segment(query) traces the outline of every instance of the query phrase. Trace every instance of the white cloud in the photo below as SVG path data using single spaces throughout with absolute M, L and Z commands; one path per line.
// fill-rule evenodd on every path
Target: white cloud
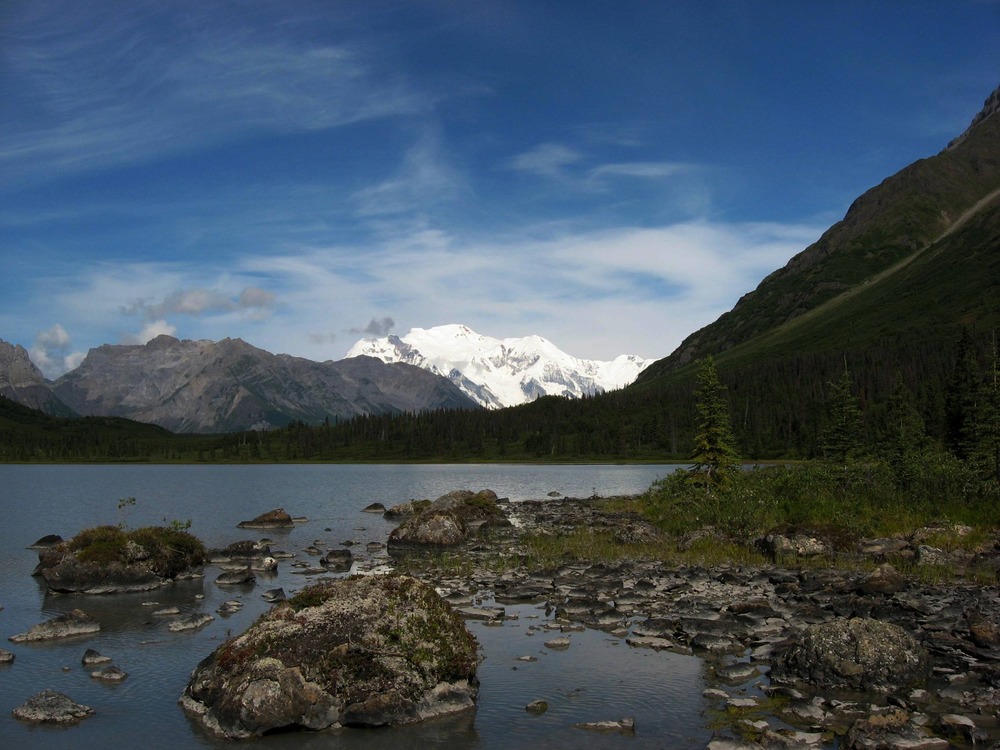
M 143 343 L 161 333 L 196 339 L 238 337 L 269 351 L 322 360 L 341 357 L 356 339 L 333 332 L 373 335 L 456 322 L 495 337 L 541 334 L 575 356 L 606 360 L 625 352 L 656 358 L 669 354 L 687 335 L 714 320 L 766 276 L 819 236 L 821 226 L 694 221 L 649 228 L 625 227 L 591 231 L 561 225 L 541 226 L 504 236 L 466 237 L 414 223 L 408 233 L 389 234 L 360 246 L 284 247 L 282 254 L 256 254 L 226 261 L 226 268 L 198 265 L 134 263 L 96 266 L 75 277 L 72 285 L 49 282 L 49 288 L 64 290 L 47 296 L 45 310 L 25 313 L 73 320 L 75 332 L 91 346 L 109 342 L 108 331 L 117 331 L 121 343 Z M 66 340 L 56 328 L 46 335 L 55 342 Z M 247 313 L 259 308 L 270 312 L 264 319 Z M 133 328 L 137 314 L 144 319 L 141 332 Z
M 71 337 L 61 324 L 57 323 L 50 328 L 37 334 L 33 345 L 29 351 L 29 357 L 48 379 L 54 379 L 65 372 L 78 366 L 85 356 L 83 352 L 69 352 L 72 343 Z
M 564 145 L 556 143 L 543 143 L 535 148 L 512 157 L 507 163 L 507 167 L 513 170 L 549 177 L 560 177 L 564 175 L 564 170 L 569 166 L 580 162 L 583 158 L 582 154 Z
M 164 320 L 155 320 L 147 323 L 138 334 L 124 336 L 122 340 L 123 344 L 136 344 L 140 345 L 145 344 L 158 336 L 163 335 L 173 336 L 177 330 L 176 326 L 171 325 Z

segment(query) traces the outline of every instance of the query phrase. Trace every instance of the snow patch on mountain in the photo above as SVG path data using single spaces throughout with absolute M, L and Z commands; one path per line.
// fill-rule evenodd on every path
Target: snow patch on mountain
M 448 378 L 472 398 L 487 408 L 500 408 L 525 403 L 543 395 L 555 395 L 578 398 L 620 388 L 632 383 L 641 371 L 653 362 L 631 355 L 622 355 L 610 361 L 583 360 L 569 355 L 544 338 L 534 335 L 521 338 L 496 339 L 478 334 L 464 325 L 452 324 L 425 329 L 413 328 L 406 335 L 361 339 L 347 352 L 347 357 L 372 356 L 388 363 L 401 362 L 417 366 Z

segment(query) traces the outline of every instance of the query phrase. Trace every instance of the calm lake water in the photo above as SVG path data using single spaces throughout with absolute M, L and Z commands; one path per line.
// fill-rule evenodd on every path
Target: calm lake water
M 365 542 L 384 542 L 393 526 L 378 515 L 360 512 L 371 502 L 393 504 L 414 498 L 434 498 L 454 489 L 491 489 L 513 501 L 543 498 L 552 491 L 578 497 L 637 493 L 677 467 L 670 465 L 614 466 L 397 465 L 166 466 L 0 466 L 0 489 L 4 519 L 0 527 L 0 645 L 16 654 L 15 663 L 0 668 L 0 745 L 21 748 L 105 747 L 116 742 L 132 747 L 161 748 L 535 748 L 542 747 L 703 748 L 712 734 L 704 727 L 704 666 L 698 658 L 628 647 L 623 640 L 598 631 L 574 632 L 569 650 L 550 653 L 528 627 L 545 622 L 544 608 L 532 605 L 506 607 L 519 617 L 498 627 L 469 622 L 485 657 L 478 674 L 481 684 L 478 708 L 461 716 L 408 728 L 279 735 L 237 745 L 210 737 L 189 721 L 177 703 L 192 668 L 230 633 L 240 633 L 268 607 L 260 592 L 280 585 L 290 594 L 309 582 L 283 559 L 274 577 L 258 577 L 256 588 L 233 591 L 213 584 L 219 570 L 209 565 L 204 578 L 141 594 L 94 596 L 47 595 L 44 585 L 30 575 L 38 555 L 25 547 L 48 533 L 68 538 L 84 527 L 123 522 L 132 527 L 191 519 L 191 531 L 212 548 L 269 535 L 273 546 L 308 561 L 303 549 L 318 540 L 333 548 L 350 539 L 359 565 L 368 569 L 384 561 L 384 551 L 366 552 Z M 12 718 L 11 710 L 33 694 L 49 687 L 95 709 L 97 715 L 69 728 L 32 727 Z M 84 609 L 103 624 L 97 635 L 41 644 L 12 644 L 5 638 L 74 608 Z M 288 531 L 239 530 L 236 524 L 278 506 L 309 520 Z M 108 685 L 92 679 L 80 660 L 87 647 L 99 650 L 130 675 L 123 683 Z M 184 615 L 205 611 L 217 619 L 194 633 L 171 633 L 166 618 L 151 616 L 152 609 L 176 604 Z M 635 716 L 636 736 L 596 735 L 571 728 L 575 722 L 617 719 Z M 233 597 L 244 602 L 243 610 L 226 618 L 215 612 L 221 603 Z M 547 714 L 529 715 L 523 706 L 538 698 L 549 702 Z M 133 496 L 136 504 L 120 514 L 118 499 Z M 537 655 L 538 662 L 517 661 L 523 655 Z

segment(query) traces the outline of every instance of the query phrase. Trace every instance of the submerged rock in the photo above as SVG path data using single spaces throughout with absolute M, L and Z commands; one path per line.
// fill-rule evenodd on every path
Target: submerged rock
M 240 636 L 227 640 L 196 667 L 180 700 L 184 709 L 214 733 L 232 738 L 246 738 L 281 729 L 298 728 L 317 730 L 337 726 L 375 726 L 405 724 L 474 707 L 478 684 L 474 675 L 478 664 L 477 645 L 462 621 L 432 588 L 410 577 L 390 575 L 347 578 L 308 587 L 290 600 L 274 607 Z
M 294 526 L 294 521 L 290 515 L 282 508 L 277 508 L 261 514 L 251 520 L 243 521 L 238 524 L 238 528 L 247 528 L 251 529 L 266 528 L 290 528 Z
M 85 666 L 93 666 L 93 665 L 110 663 L 112 661 L 111 657 L 103 655 L 94 649 L 88 648 L 84 653 L 81 659 L 81 663 Z
M 252 569 L 248 565 L 246 568 L 230 571 L 225 571 L 217 576 L 215 583 L 221 586 L 251 584 L 255 583 L 256 577 Z
M 26 632 L 9 637 L 10 641 L 18 643 L 61 638 L 95 633 L 100 631 L 100 623 L 95 619 L 81 610 L 75 609 L 69 612 L 33 626 Z
M 118 667 L 113 665 L 91 672 L 90 678 L 108 682 L 121 682 L 127 678 L 128 674 Z
M 27 699 L 25 703 L 13 709 L 13 716 L 18 720 L 35 723 L 73 724 L 94 714 L 94 710 L 90 707 L 77 703 L 64 694 L 53 690 L 44 690 Z
M 635 728 L 635 721 L 634 717 L 628 717 L 623 719 L 614 721 L 604 721 L 577 723 L 572 725 L 574 728 L 598 732 L 610 732 L 628 734 L 634 734 Z

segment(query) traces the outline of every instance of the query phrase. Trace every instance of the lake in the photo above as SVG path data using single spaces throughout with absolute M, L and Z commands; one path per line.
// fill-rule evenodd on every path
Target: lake
M 106 747 L 114 741 L 147 748 L 230 748 L 238 746 L 209 736 L 189 721 L 177 703 L 192 668 L 230 634 L 241 632 L 267 608 L 261 591 L 281 585 L 289 594 L 309 583 L 283 559 L 275 576 L 259 576 L 255 590 L 233 591 L 213 584 L 220 570 L 208 565 L 204 578 L 144 593 L 100 596 L 48 595 L 42 582 L 30 576 L 38 555 L 25 547 L 48 533 L 68 538 L 88 526 L 123 523 L 131 527 L 191 520 L 191 531 L 212 548 L 243 539 L 272 538 L 272 546 L 309 560 L 304 548 L 318 541 L 334 548 L 349 540 L 359 566 L 367 570 L 387 561 L 383 550 L 366 552 L 367 542 L 384 542 L 394 525 L 361 509 L 376 500 L 388 506 L 414 498 L 434 498 L 454 489 L 492 489 L 512 501 L 545 498 L 551 491 L 577 497 L 635 494 L 678 467 L 671 465 L 259 465 L 248 466 L 0 465 L 4 520 L 0 527 L 0 645 L 16 655 L 14 664 L 0 667 L 0 728 L 4 748 Z M 543 605 L 507 606 L 509 620 L 499 627 L 469 622 L 484 657 L 478 673 L 481 684 L 478 708 L 464 715 L 405 728 L 276 735 L 237 745 L 254 748 L 530 748 L 544 747 L 703 748 L 710 737 L 703 715 L 704 664 L 696 657 L 631 648 L 621 639 L 593 630 L 573 634 L 573 648 L 563 652 L 547 651 L 530 628 L 547 620 Z M 97 715 L 69 728 L 36 727 L 14 720 L 10 711 L 33 694 L 49 687 L 95 709 Z M 12 644 L 5 638 L 77 607 L 101 621 L 99 634 L 40 644 Z M 235 524 L 278 506 L 309 520 L 286 531 L 240 530 Z M 80 659 L 87 648 L 97 649 L 130 675 L 119 685 L 91 679 Z M 183 615 L 205 611 L 217 619 L 194 633 L 171 633 L 166 618 L 152 616 L 153 609 L 177 605 Z M 572 723 L 626 718 L 636 717 L 636 736 L 598 735 L 571 728 Z M 234 597 L 243 602 L 243 609 L 227 618 L 215 612 L 221 603 Z M 549 711 L 539 717 L 525 712 L 525 705 L 539 698 L 549 702 Z M 119 509 L 119 498 L 136 497 L 135 504 Z M 525 654 L 539 657 L 537 662 L 518 661 Z

